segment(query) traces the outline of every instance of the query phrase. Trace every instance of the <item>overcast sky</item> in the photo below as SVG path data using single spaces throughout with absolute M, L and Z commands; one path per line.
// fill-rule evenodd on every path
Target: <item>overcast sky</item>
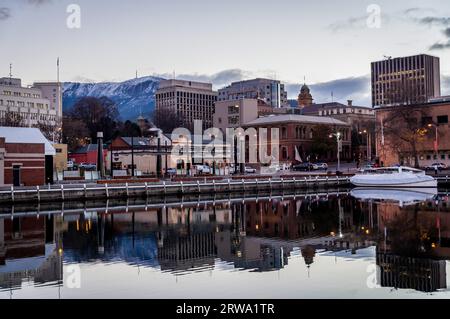
M 36 80 L 51 80 L 56 78 L 56 57 L 61 57 L 61 81 L 119 81 L 134 77 L 137 68 L 139 76 L 150 75 L 176 76 L 213 81 L 217 88 L 231 81 L 259 76 L 276 78 L 288 84 L 290 98 L 297 95 L 298 86 L 304 79 L 312 86 L 316 101 L 330 99 L 331 91 L 335 91 L 335 99 L 353 98 L 360 103 L 369 103 L 368 79 L 371 61 L 383 59 L 383 55 L 395 57 L 423 53 L 440 56 L 444 93 L 449 93 L 446 83 L 450 74 L 450 0 L 399 0 L 395 1 L 333 0 L 314 1 L 294 0 L 126 0 L 0 0 L 0 74 L 6 76 L 9 72 L 9 62 L 13 63 L 13 75 L 22 78 L 26 85 Z M 67 6 L 73 3 L 81 7 L 81 28 L 67 28 Z M 366 22 L 374 11 L 366 12 L 370 4 L 377 4 L 381 10 L 380 27 Z

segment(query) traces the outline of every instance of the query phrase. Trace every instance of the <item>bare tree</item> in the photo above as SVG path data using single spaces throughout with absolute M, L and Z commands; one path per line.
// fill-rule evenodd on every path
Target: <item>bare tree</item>
M 63 120 L 62 132 L 63 134 L 63 142 L 68 144 L 68 151 L 74 151 L 80 147 L 88 143 L 90 136 L 90 134 L 86 124 L 83 120 L 79 119 L 75 119 L 71 117 L 64 117 Z
M 160 129 L 165 133 L 170 133 L 176 128 L 183 126 L 183 120 L 174 110 L 170 109 L 155 109 L 152 116 L 153 124 Z
M 61 142 L 62 138 L 62 128 L 61 130 L 62 123 L 58 121 L 56 121 L 54 125 L 50 124 L 47 122 L 40 121 L 34 126 L 39 129 L 48 140 L 56 143 Z
M 385 138 L 385 142 L 391 149 L 396 150 L 399 156 L 410 155 L 414 160 L 414 166 L 419 168 L 419 153 L 422 149 L 422 146 L 428 131 L 423 122 L 423 118 L 428 118 L 428 112 L 423 108 L 414 108 L 407 106 L 397 106 L 386 110 L 387 114 L 383 121 L 383 130 Z
M 23 117 L 20 114 L 20 113 L 8 111 L 9 112 L 6 112 L 4 117 L 1 121 L 1 125 L 3 126 L 12 127 L 21 127 L 25 126 L 25 122 Z

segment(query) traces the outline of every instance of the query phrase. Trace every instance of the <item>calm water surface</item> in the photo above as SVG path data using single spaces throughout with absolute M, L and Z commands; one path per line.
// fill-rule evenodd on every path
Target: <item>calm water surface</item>
M 18 211 L 17 207 L 10 213 L 4 209 L 0 219 L 0 298 L 450 298 L 450 281 L 447 277 L 450 255 L 450 200 L 444 191 L 435 196 L 416 192 L 381 191 L 374 193 L 363 190 L 350 192 L 275 196 L 227 200 L 201 200 L 167 204 L 162 201 L 148 207 L 128 204 L 104 205 L 96 208 L 64 210 L 49 212 Z

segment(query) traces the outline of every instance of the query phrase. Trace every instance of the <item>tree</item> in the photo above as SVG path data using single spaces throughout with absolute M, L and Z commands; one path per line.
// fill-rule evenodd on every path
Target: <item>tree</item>
M 322 158 L 327 156 L 329 152 L 333 151 L 336 147 L 335 139 L 331 139 L 329 134 L 333 133 L 331 128 L 325 125 L 319 125 L 314 128 L 311 148 L 311 152 L 317 156 L 318 158 Z
M 2 126 L 11 127 L 21 127 L 25 126 L 25 122 L 24 118 L 20 115 L 20 113 L 8 111 L 5 114 L 4 118 L 1 120 L 1 124 Z
M 120 130 L 118 131 L 121 136 L 126 137 L 132 137 L 130 136 L 137 137 L 142 137 L 142 132 L 140 127 L 135 123 L 128 120 L 125 123 L 121 124 Z
M 165 133 L 171 133 L 176 128 L 183 126 L 183 121 L 182 117 L 177 114 L 174 110 L 170 109 L 155 109 L 152 115 L 153 124 L 160 129 Z
M 383 119 L 383 131 L 385 139 L 385 143 L 388 144 L 391 149 L 396 150 L 400 158 L 408 155 L 413 158 L 415 167 L 419 168 L 419 152 L 428 132 L 425 126 L 427 123 L 422 123 L 423 119 L 429 117 L 427 111 L 423 108 L 412 108 L 408 106 L 397 106 L 385 111 L 387 116 Z
M 68 115 L 67 120 L 78 120 L 84 123 L 88 131 L 88 135 L 91 140 L 95 141 L 97 137 L 97 132 L 103 132 L 105 141 L 109 140 L 113 137 L 119 126 L 118 115 L 118 110 L 116 105 L 113 101 L 106 97 L 97 98 L 93 97 L 84 97 L 77 101 Z
M 63 118 L 62 133 L 63 131 L 63 142 L 68 144 L 68 150 L 72 152 L 78 149 L 78 148 L 87 144 L 90 138 L 90 134 L 85 122 L 79 119 L 75 119 L 67 116 Z
M 62 132 L 61 125 L 63 124 L 57 121 L 54 126 L 48 123 L 49 122 L 38 121 L 38 123 L 34 126 L 39 129 L 48 140 L 57 143 L 57 142 L 61 142 L 62 138 Z

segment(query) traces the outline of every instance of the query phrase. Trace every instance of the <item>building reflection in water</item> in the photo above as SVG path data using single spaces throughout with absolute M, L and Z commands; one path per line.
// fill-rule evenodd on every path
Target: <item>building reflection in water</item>
M 62 284 L 63 275 L 62 268 L 61 231 L 62 223 L 60 217 L 52 216 L 30 216 L 28 217 L 6 218 L 0 219 L 0 289 L 4 290 L 20 288 L 24 282 L 32 282 L 36 285 L 40 285 L 51 283 L 58 285 Z
M 376 260 L 380 277 L 380 285 L 384 287 L 403 288 L 408 288 L 426 292 L 431 292 L 447 288 L 446 279 L 446 260 L 450 260 L 450 218 L 449 199 L 445 195 L 435 200 L 431 200 L 401 207 L 394 202 L 383 202 L 377 203 L 378 212 L 380 223 L 379 227 L 380 239 L 377 246 L 376 255 Z
M 384 287 L 407 288 L 430 292 L 446 287 L 445 260 L 450 259 L 450 216 L 447 198 L 401 206 L 388 201 L 357 200 L 347 195 L 314 196 L 286 199 L 277 198 L 236 203 L 226 202 L 214 205 L 210 204 L 156 208 L 152 210 L 126 210 L 112 214 L 105 210 L 87 211 L 81 214 L 57 214 L 46 216 L 34 216 L 0 219 L 0 288 L 5 289 L 19 287 L 26 281 L 39 285 L 46 283 L 60 285 L 63 279 L 63 258 L 65 263 L 87 263 L 100 261 L 104 263 L 127 263 L 134 266 L 151 267 L 161 271 L 177 274 L 214 269 L 218 260 L 231 264 L 236 268 L 262 272 L 282 269 L 288 264 L 290 256 L 297 255 L 304 260 L 305 270 L 314 267 L 314 261 L 325 251 L 348 251 L 354 254 L 361 248 L 376 246 L 376 262 L 378 266 L 379 284 Z

